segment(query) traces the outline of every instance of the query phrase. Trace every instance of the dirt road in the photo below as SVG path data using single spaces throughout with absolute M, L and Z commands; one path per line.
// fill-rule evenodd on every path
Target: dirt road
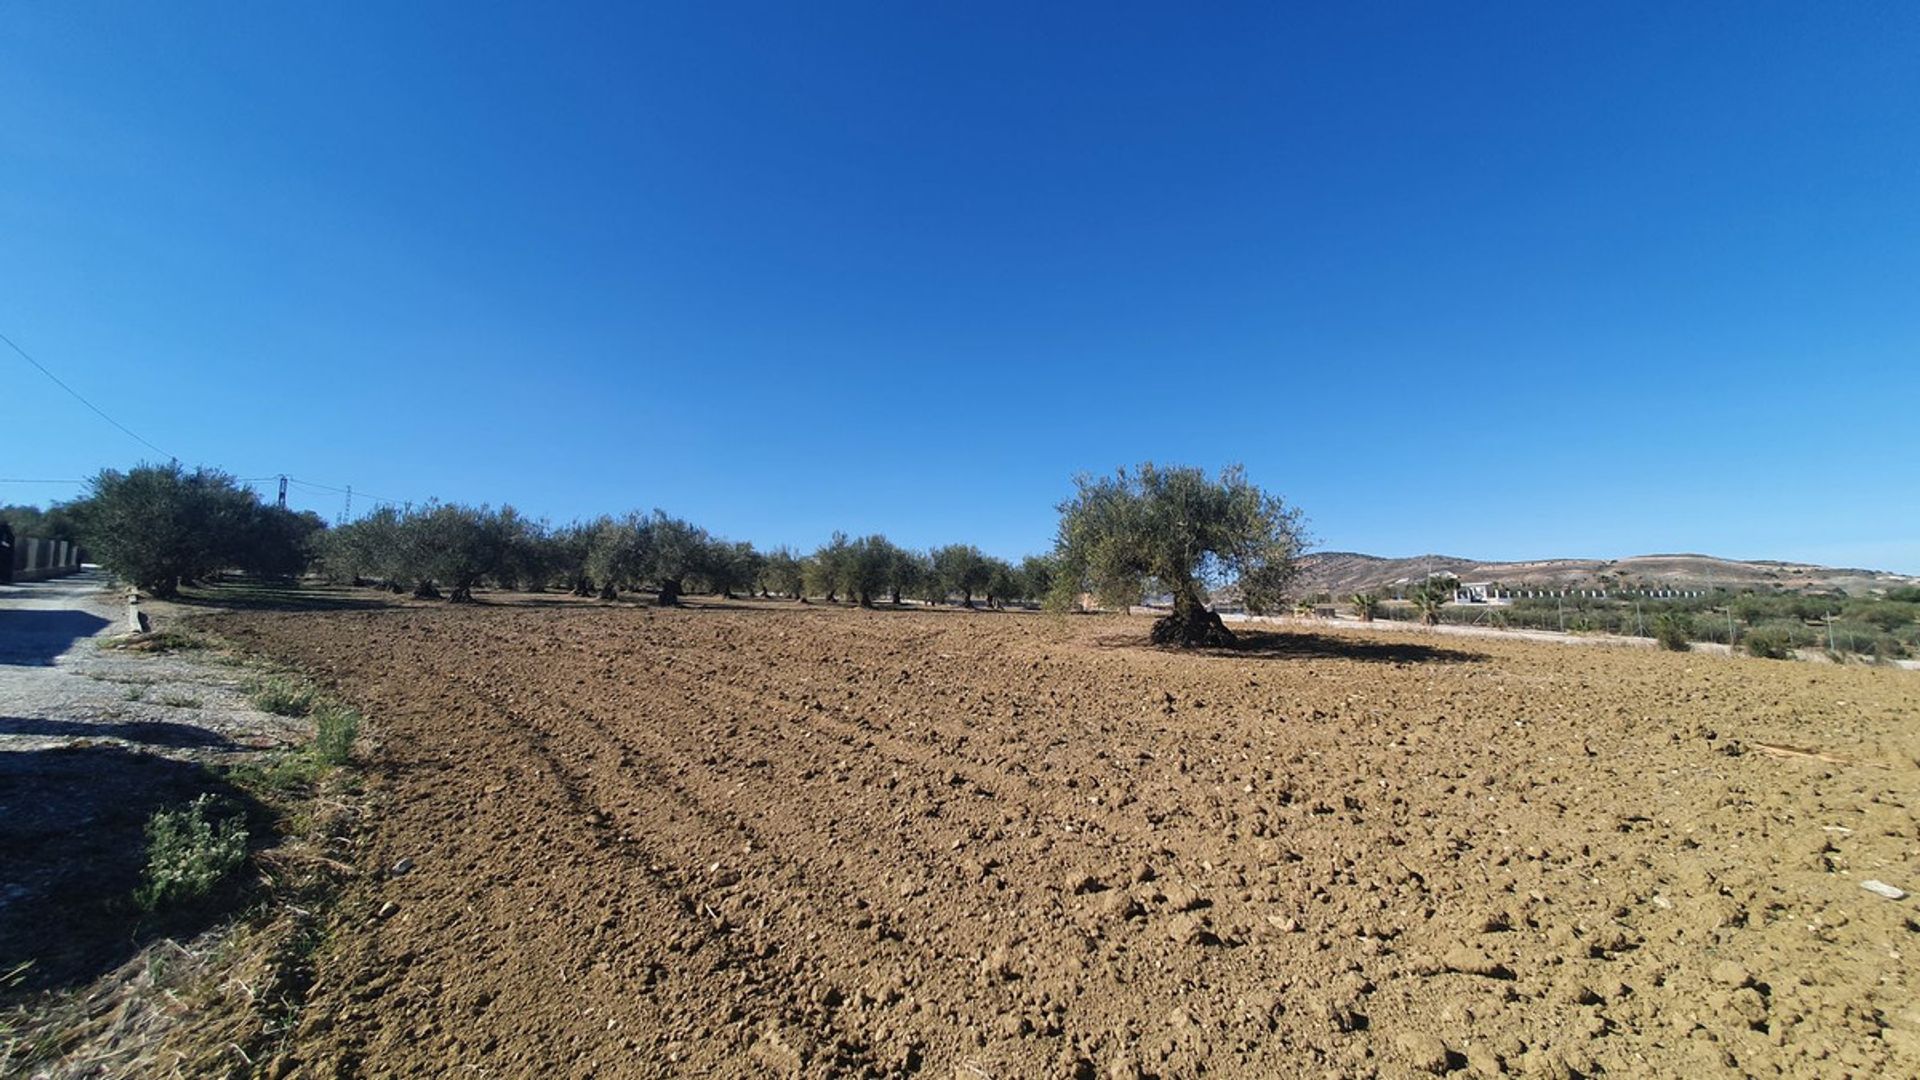
M 1914 737 L 1920 682 L 1909 673 L 1432 636 L 1278 633 L 1233 656 L 1149 651 L 1141 619 L 778 608 L 660 611 L 561 606 L 222 616 L 213 628 L 333 682 L 373 718 L 378 741 L 370 783 L 381 819 L 335 946 L 324 956 L 287 1069 L 377 1075 L 1393 1076 L 1453 1070 L 1534 1075 L 1920 1075 L 1915 906 L 1862 890 L 1863 878 L 1920 888 L 1920 779 Z M 1761 747 L 1815 749 L 1825 761 Z

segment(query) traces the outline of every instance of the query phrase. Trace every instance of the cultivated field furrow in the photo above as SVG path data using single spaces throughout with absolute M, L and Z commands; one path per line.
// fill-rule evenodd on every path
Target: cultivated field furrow
M 1911 906 L 1860 889 L 1866 877 L 1912 885 L 1920 856 L 1914 679 L 1909 673 L 1489 641 L 1278 634 L 1231 654 L 1156 652 L 1135 620 L 877 611 L 744 603 L 684 612 L 576 605 L 223 617 L 216 628 L 327 679 L 375 719 L 374 785 L 382 816 L 364 864 L 414 868 L 369 880 L 356 903 L 368 926 L 327 956 L 304 1017 L 300 1053 L 324 1067 L 353 1062 L 402 1075 L 468 1066 L 482 1074 L 1109 1076 L 1401 1075 L 1434 1068 L 1559 1075 L 1864 1075 L 1920 1072 Z

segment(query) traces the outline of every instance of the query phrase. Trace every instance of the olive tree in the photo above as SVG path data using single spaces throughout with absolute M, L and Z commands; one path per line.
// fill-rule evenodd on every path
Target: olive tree
M 818 548 L 806 562 L 806 587 L 809 592 L 822 594 L 828 603 L 836 602 L 837 595 L 843 590 L 852 544 L 843 532 L 835 532 L 827 543 Z
M 621 518 L 602 517 L 585 527 L 589 534 L 584 570 L 585 579 L 598 585 L 598 596 L 604 600 L 615 600 L 620 590 L 638 588 L 648 576 L 651 534 L 648 519 L 636 513 L 630 513 Z
M 1050 556 L 1030 555 L 1023 558 L 1018 572 L 1020 587 L 1018 598 L 1028 602 L 1038 602 L 1047 600 L 1053 593 L 1057 568 L 1055 559 Z
M 1109 477 L 1077 476 L 1075 496 L 1061 504 L 1056 554 L 1065 586 L 1089 588 L 1105 602 L 1122 606 L 1139 601 L 1150 582 L 1173 595 L 1173 612 L 1155 622 L 1151 636 L 1154 643 L 1187 646 L 1231 646 L 1235 637 L 1206 605 L 1208 590 L 1231 581 L 1238 582 L 1250 611 L 1268 610 L 1291 579 L 1303 540 L 1300 512 L 1247 481 L 1242 466 L 1227 467 L 1214 479 L 1196 467 L 1158 467 L 1148 462 L 1131 471 L 1124 469 Z
M 900 606 L 903 595 L 917 596 L 924 592 L 934 576 L 930 557 L 924 553 L 896 546 L 891 551 L 891 563 L 887 576 L 887 587 L 892 604 Z
M 438 586 L 447 587 L 449 601 L 463 603 L 473 601 L 472 588 L 484 578 L 498 574 L 507 555 L 511 533 L 521 519 L 513 511 L 495 512 L 487 507 L 452 503 L 433 504 L 405 516 L 404 546 L 412 560 L 412 576 L 416 582 L 416 597 L 438 597 Z
M 709 537 L 696 554 L 696 576 L 704 583 L 709 591 L 734 600 L 734 589 L 751 590 L 757 578 L 761 557 L 748 542 L 733 542 Z
M 945 595 L 957 592 L 963 596 L 963 606 L 972 608 L 974 595 L 985 590 L 992 576 L 992 566 L 978 548 L 971 545 L 955 544 L 935 549 L 931 554 L 933 569 Z
M 257 496 L 220 470 L 198 468 L 190 472 L 177 465 L 140 464 L 124 473 L 108 468 L 91 479 L 89 496 L 76 508 L 82 539 L 104 567 L 118 577 L 159 597 L 175 596 L 180 586 L 236 564 L 241 538 L 258 508 Z
M 876 594 L 889 587 L 899 549 L 882 535 L 875 534 L 858 539 L 848 545 L 846 557 L 842 561 L 842 585 L 850 597 L 856 600 L 861 607 L 871 608 Z
M 702 574 L 714 540 L 705 530 L 682 519 L 671 517 L 656 509 L 646 524 L 650 557 L 650 573 L 659 606 L 677 606 L 685 589 L 686 578 Z
M 761 568 L 760 585 L 763 594 L 770 592 L 785 595 L 797 600 L 804 600 L 805 588 L 805 569 L 802 559 L 788 547 L 782 546 L 766 554 Z

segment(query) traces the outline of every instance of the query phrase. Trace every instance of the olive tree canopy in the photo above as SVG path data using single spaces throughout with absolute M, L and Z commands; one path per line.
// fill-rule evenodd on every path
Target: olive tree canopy
M 1213 479 L 1196 467 L 1159 467 L 1146 462 L 1133 471 L 1122 469 L 1110 477 L 1077 476 L 1075 496 L 1060 505 L 1057 590 L 1091 590 L 1107 604 L 1136 604 L 1151 584 L 1173 595 L 1173 613 L 1155 622 L 1152 637 L 1157 644 L 1231 645 L 1235 637 L 1205 604 L 1209 589 L 1237 581 L 1252 612 L 1272 608 L 1292 577 L 1303 540 L 1300 513 L 1246 480 L 1242 466 L 1230 466 Z

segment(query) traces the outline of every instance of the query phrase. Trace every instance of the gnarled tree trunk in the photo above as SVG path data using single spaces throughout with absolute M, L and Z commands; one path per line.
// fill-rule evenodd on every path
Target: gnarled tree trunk
M 665 607 L 679 606 L 682 589 L 681 581 L 675 579 L 667 579 L 660 583 L 657 600 L 658 606 Z
M 1237 641 L 1216 612 L 1209 611 L 1195 589 L 1183 588 L 1175 591 L 1174 612 L 1155 621 L 1150 634 L 1154 644 L 1182 647 L 1232 647 Z

